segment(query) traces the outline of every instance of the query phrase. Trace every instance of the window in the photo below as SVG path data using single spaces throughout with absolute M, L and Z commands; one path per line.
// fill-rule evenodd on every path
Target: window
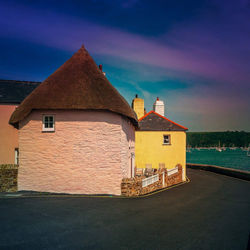
M 19 163 L 19 149 L 17 148 L 15 148 L 15 164 L 18 165 Z
M 52 132 L 55 131 L 55 127 L 54 116 L 52 115 L 44 115 L 43 118 L 43 127 L 42 131 Z
M 170 145 L 170 135 L 163 135 L 163 144 Z

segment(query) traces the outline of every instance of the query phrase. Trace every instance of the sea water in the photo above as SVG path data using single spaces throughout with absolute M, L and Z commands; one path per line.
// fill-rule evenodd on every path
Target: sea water
M 189 150 L 192 152 L 187 152 L 187 163 L 205 164 L 214 165 L 225 167 L 242 170 L 249 171 L 250 171 L 250 156 L 247 156 L 247 151 L 244 151 L 238 148 L 233 150 L 231 149 L 227 149 L 220 152 L 214 149 L 193 149 Z

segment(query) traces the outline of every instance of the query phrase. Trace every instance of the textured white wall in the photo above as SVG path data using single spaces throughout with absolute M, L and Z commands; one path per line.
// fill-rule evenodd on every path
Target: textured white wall
M 61 111 L 34 111 L 25 119 L 20 124 L 19 136 L 20 164 L 18 178 L 18 190 L 27 190 L 55 192 L 94 194 L 115 194 L 119 195 L 121 192 L 121 180 L 125 177 L 129 177 L 128 150 L 134 150 L 133 148 L 129 149 L 129 140 L 134 145 L 134 129 L 125 118 L 117 114 L 106 111 Z M 55 115 L 55 133 L 46 133 L 42 132 L 42 114 L 51 114 Z

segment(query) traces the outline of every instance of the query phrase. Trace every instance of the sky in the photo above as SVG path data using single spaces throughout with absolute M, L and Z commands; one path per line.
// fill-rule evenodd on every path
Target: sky
M 76 52 L 83 43 L 97 64 L 102 64 L 108 79 L 126 99 L 130 104 L 136 93 L 144 99 L 147 112 L 151 110 L 157 96 L 165 102 L 165 116 L 170 119 L 189 128 L 189 131 L 214 131 L 241 130 L 250 131 L 250 0 L 193 0 L 183 1 L 153 0 L 85 0 L 79 1 L 57 0 L 0 0 L 0 79 L 43 81 Z

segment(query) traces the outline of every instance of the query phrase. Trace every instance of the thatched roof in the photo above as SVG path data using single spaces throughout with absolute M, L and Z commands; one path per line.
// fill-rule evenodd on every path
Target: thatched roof
M 133 124 L 137 127 L 137 118 L 135 113 L 127 102 L 111 84 L 98 67 L 83 45 L 75 54 L 35 89 L 31 94 L 27 96 L 17 109 L 13 113 L 10 119 L 9 123 L 15 126 L 22 120 L 29 115 L 30 112 L 35 109 L 47 109 L 86 110 L 106 110 L 120 114 L 130 119 Z
M 189 129 L 185 127 L 176 123 L 161 115 L 153 111 L 151 111 L 145 115 L 141 118 L 139 120 L 139 130 L 142 131 L 185 131 Z

